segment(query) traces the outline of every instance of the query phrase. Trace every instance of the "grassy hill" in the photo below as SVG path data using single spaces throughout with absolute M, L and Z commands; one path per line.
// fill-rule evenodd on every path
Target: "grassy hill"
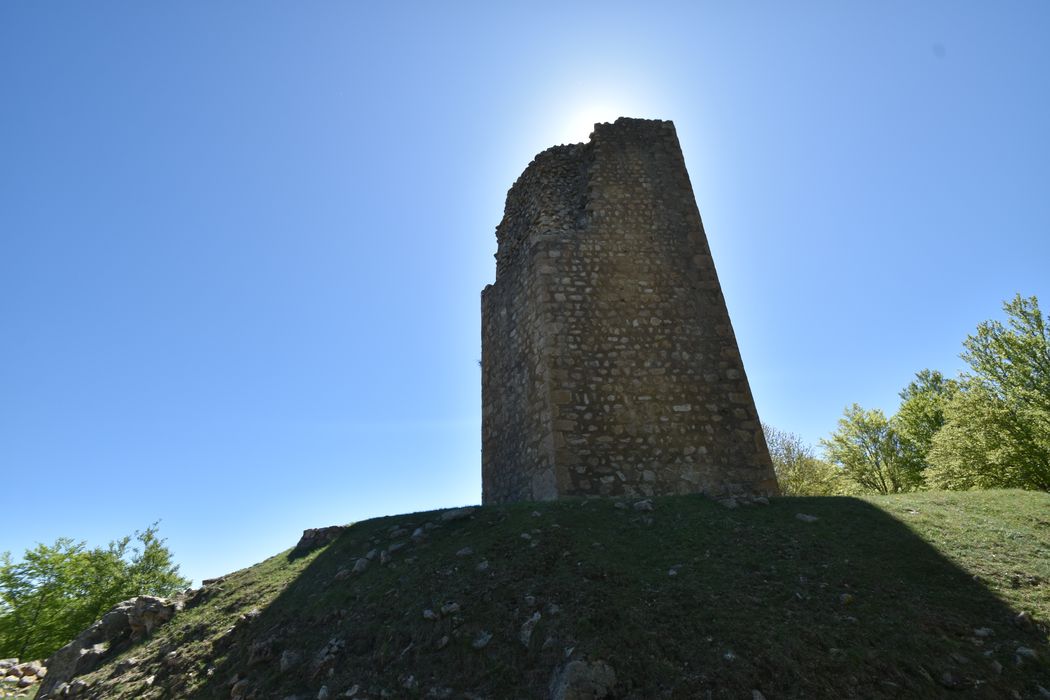
M 636 510 L 632 501 L 576 500 L 478 508 L 446 521 L 440 511 L 381 518 L 354 524 L 330 544 L 300 557 L 290 550 L 205 587 L 174 620 L 86 677 L 86 698 L 310 698 L 327 697 L 485 698 L 550 697 L 552 680 L 573 659 L 616 679 L 610 697 L 653 698 L 776 698 L 1041 697 L 1039 686 L 1050 689 L 1050 494 L 1014 491 L 936 492 L 872 498 L 787 498 L 731 509 L 697 496 L 652 499 L 652 510 Z M 373 558 L 361 572 L 352 570 L 372 550 Z

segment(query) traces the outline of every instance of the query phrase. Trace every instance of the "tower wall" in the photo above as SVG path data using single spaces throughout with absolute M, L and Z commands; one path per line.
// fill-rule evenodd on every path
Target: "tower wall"
M 503 221 L 497 226 L 497 280 L 482 293 L 483 440 L 483 501 L 546 500 L 567 495 L 653 495 L 691 493 L 777 493 L 776 480 L 672 122 L 620 119 L 613 124 L 597 124 L 589 143 L 551 148 L 537 156 L 509 191 Z

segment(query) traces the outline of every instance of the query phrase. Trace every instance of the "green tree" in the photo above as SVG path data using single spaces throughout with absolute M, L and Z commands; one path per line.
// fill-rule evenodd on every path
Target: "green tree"
M 940 371 L 924 369 L 900 392 L 901 404 L 891 421 L 900 441 L 901 449 L 910 471 L 923 473 L 928 466 L 928 456 L 933 444 L 933 437 L 946 423 L 946 406 L 959 388 L 959 382 L 953 379 L 946 379 Z
M 881 493 L 893 493 L 913 490 L 923 485 L 921 471 L 905 456 L 898 433 L 880 409 L 865 410 L 856 403 L 844 411 L 844 416 L 838 422 L 838 428 L 829 438 L 821 441 L 827 459 L 841 469 L 844 475 L 866 491 Z
M 946 424 L 934 437 L 929 456 L 930 484 L 945 488 L 1017 487 L 1050 491 L 1050 320 L 1041 314 L 1036 297 L 1017 297 L 1004 304 L 1008 322 L 988 321 L 979 324 L 977 332 L 966 339 L 962 356 L 969 366 L 962 387 L 946 405 Z
M 180 576 L 163 539 L 159 538 L 156 523 L 145 530 L 112 542 L 104 548 L 87 549 L 86 544 L 61 537 L 52 546 L 41 544 L 25 552 L 21 561 L 13 561 L 9 553 L 0 554 L 0 657 L 44 658 L 72 639 L 118 602 L 139 595 L 169 596 L 187 587 L 190 582 Z
M 816 457 L 812 448 L 803 441 L 801 437 L 795 434 L 779 430 L 767 424 L 763 424 L 763 429 L 781 492 L 785 495 L 801 495 L 824 496 L 843 494 L 849 492 L 849 485 L 844 479 L 838 468 Z

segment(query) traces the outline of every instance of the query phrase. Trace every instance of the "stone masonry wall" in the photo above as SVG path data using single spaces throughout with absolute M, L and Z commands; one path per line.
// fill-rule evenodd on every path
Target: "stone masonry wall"
M 509 191 L 504 217 L 497 229 L 497 276 L 482 293 L 483 446 L 483 502 L 543 500 L 570 495 L 614 495 L 643 496 L 700 492 L 719 495 L 740 493 L 775 495 L 777 484 L 673 124 L 666 121 L 619 119 L 613 124 L 597 124 L 589 143 L 550 148 L 537 156 Z

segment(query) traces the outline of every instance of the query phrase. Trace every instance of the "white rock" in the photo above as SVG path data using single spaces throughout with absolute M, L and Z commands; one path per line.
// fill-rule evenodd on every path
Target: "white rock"
M 282 652 L 279 662 L 279 668 L 282 673 L 286 672 L 297 665 L 301 659 L 301 654 L 293 650 L 286 650 Z
M 440 520 L 444 522 L 451 522 L 469 518 L 479 508 L 475 506 L 473 507 L 466 507 L 444 511 L 440 516 Z
M 616 676 L 612 667 L 603 661 L 596 661 L 591 664 L 578 660 L 569 662 L 554 673 L 550 684 L 551 700 L 595 700 L 610 697 L 616 682 Z
M 541 614 L 537 611 L 523 624 L 520 630 L 519 638 L 522 644 L 527 648 L 529 647 L 534 628 L 541 618 Z
M 1022 646 L 1019 646 L 1015 652 L 1017 656 L 1023 659 L 1035 660 L 1039 659 L 1037 653 L 1034 649 Z

